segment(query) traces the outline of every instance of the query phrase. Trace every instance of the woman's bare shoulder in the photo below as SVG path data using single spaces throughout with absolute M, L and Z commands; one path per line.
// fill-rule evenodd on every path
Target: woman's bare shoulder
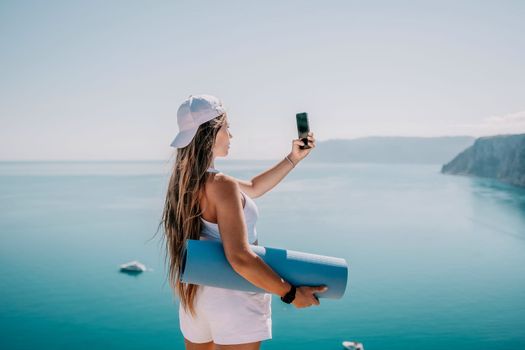
M 236 180 L 232 177 L 228 175 L 222 173 L 218 173 L 211 177 L 206 186 L 211 190 L 216 191 L 229 191 L 237 189 L 238 191 L 238 184 Z
M 235 197 L 240 196 L 239 191 L 239 186 L 236 180 L 232 177 L 222 173 L 218 173 L 211 177 L 207 183 L 206 188 L 206 193 L 212 198 L 217 198 L 224 199 L 224 197 Z

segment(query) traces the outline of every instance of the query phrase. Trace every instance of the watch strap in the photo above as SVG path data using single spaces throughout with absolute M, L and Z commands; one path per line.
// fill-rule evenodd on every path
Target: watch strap
M 290 304 L 295 298 L 296 291 L 296 287 L 293 285 L 291 285 L 291 287 L 289 291 L 283 296 L 281 298 L 282 301 L 288 304 Z

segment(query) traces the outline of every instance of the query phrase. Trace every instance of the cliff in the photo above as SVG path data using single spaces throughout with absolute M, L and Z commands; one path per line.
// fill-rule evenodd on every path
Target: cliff
M 464 175 L 470 175 L 497 179 L 504 182 L 519 186 L 525 186 L 525 134 L 519 134 L 517 135 L 502 135 L 477 138 L 473 145 L 464 150 L 448 163 L 442 166 L 441 173 Z

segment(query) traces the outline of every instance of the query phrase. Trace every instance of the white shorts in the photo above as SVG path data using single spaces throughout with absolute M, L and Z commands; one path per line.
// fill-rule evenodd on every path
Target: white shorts
M 212 341 L 216 344 L 227 345 L 250 343 L 265 340 L 272 338 L 271 302 L 272 298 L 271 293 L 263 293 L 247 292 L 199 285 L 194 302 L 196 314 L 194 319 L 190 313 L 186 312 L 179 301 L 179 319 L 181 332 L 186 339 L 193 343 L 204 343 Z

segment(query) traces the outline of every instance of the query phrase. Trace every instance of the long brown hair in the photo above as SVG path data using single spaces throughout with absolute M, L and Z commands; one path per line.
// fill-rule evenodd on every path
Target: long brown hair
M 196 134 L 188 146 L 177 149 L 175 165 L 169 180 L 162 217 L 159 227 L 163 224 L 165 236 L 165 263 L 169 256 L 168 275 L 171 288 L 179 298 L 184 309 L 190 311 L 195 317 L 195 311 L 193 303 L 197 291 L 198 285 L 183 283 L 179 280 L 185 243 L 187 239 L 199 239 L 202 226 L 200 217 L 202 213 L 199 200 L 203 193 L 204 186 L 211 173 L 207 171 L 213 160 L 213 148 L 216 136 L 220 128 L 225 122 L 226 115 L 225 113 L 199 126 Z

